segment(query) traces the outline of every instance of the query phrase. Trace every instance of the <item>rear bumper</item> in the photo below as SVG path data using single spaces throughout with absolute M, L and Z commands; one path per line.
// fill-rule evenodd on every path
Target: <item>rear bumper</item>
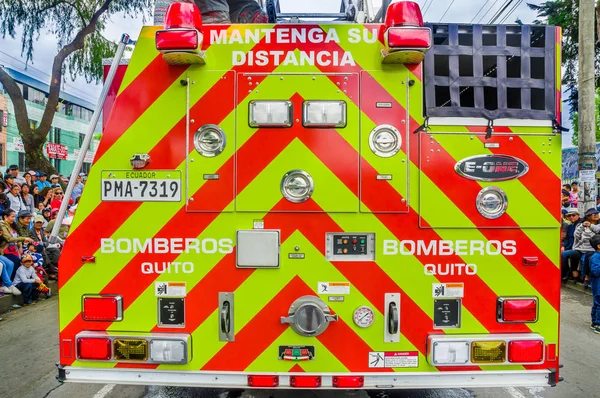
M 554 373 L 550 370 L 534 370 L 532 371 L 497 371 L 418 373 L 377 373 L 361 374 L 364 378 L 364 389 L 465 388 L 509 386 L 514 387 L 529 387 L 554 385 Z M 110 369 L 65 367 L 59 366 L 59 381 L 85 383 L 99 383 L 153 385 L 192 387 L 223 388 L 239 388 L 248 389 L 248 373 L 242 373 L 186 371 L 163 371 L 143 369 Z M 296 373 L 279 373 L 279 386 L 274 389 L 290 389 L 290 377 Z M 319 389 L 334 389 L 331 378 L 342 374 L 319 374 L 322 378 L 322 385 Z M 310 375 L 310 373 L 300 373 L 296 375 Z M 343 376 L 352 375 L 347 373 Z

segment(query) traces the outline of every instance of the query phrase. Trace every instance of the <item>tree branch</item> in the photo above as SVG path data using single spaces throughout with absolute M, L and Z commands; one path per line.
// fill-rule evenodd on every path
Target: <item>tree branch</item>
M 62 48 L 54 58 L 47 105 L 46 106 L 39 126 L 35 131 L 35 135 L 40 139 L 45 137 L 50 128 L 58 104 L 62 79 L 63 64 L 67 57 L 76 51 L 83 49 L 85 45 L 85 41 L 86 37 L 94 32 L 98 21 L 102 14 L 108 10 L 112 0 L 104 0 L 101 6 L 93 15 L 88 24 L 81 29 L 70 43 Z
M 18 128 L 20 136 L 23 137 L 32 130 L 28 122 L 29 118 L 26 104 L 20 88 L 10 75 L 0 66 L 0 82 L 4 87 L 12 101 Z

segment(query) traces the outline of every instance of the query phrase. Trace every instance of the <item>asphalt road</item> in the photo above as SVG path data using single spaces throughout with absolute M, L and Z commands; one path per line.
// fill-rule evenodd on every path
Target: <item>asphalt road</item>
M 78 384 L 60 384 L 54 379 L 57 373 L 55 365 L 58 359 L 57 298 L 52 299 L 3 315 L 4 320 L 0 322 L 0 397 L 26 398 L 158 398 L 227 397 L 227 392 L 183 388 Z M 563 290 L 561 315 L 562 321 L 561 333 L 562 351 L 561 363 L 565 364 L 561 374 L 566 380 L 554 388 L 516 388 L 507 386 L 503 388 L 465 390 L 467 389 L 406 391 L 399 391 L 390 396 L 397 398 L 545 398 L 600 397 L 597 366 L 600 355 L 600 337 L 589 330 L 590 296 L 568 290 Z M 317 394 L 305 391 L 294 391 L 272 392 L 267 391 L 253 392 L 244 392 L 243 397 L 269 398 L 334 397 L 366 397 L 366 393 L 321 392 Z

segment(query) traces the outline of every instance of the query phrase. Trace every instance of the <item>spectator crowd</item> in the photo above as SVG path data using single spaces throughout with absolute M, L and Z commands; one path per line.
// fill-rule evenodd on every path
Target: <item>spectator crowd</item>
M 580 211 L 583 193 L 576 181 L 570 184 L 564 184 L 561 192 L 563 221 L 561 231 L 561 272 L 563 282 L 567 282 L 571 279 L 582 283 L 585 290 L 591 287 L 593 298 L 593 304 L 591 314 L 591 330 L 600 335 L 600 197 L 596 203 L 596 207 L 590 208 L 584 212 Z
M 61 175 L 52 174 L 48 179 L 47 173 L 30 170 L 21 176 L 17 165 L 10 165 L 0 180 L 0 295 L 7 294 L 22 296 L 24 305 L 32 304 L 36 300 L 51 297 L 51 291 L 47 284 L 49 280 L 56 280 L 58 276 L 58 261 L 63 242 L 66 237 L 72 216 L 77 207 L 87 177 L 83 173 L 76 176 L 76 183 L 71 197 L 65 199 L 65 190 L 69 180 Z M 57 241 L 50 243 L 49 238 L 61 205 L 66 199 L 69 203 L 68 212 L 60 228 Z

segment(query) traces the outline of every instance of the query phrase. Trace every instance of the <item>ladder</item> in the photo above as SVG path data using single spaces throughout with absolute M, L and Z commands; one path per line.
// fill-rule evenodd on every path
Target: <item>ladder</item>
M 267 14 L 269 19 L 269 23 L 300 23 L 323 19 L 331 23 L 379 23 L 385 21 L 385 13 L 391 1 L 389 0 L 382 0 L 382 6 L 376 14 L 372 0 L 341 0 L 340 13 L 281 13 L 280 0 L 257 0 L 263 9 Z

